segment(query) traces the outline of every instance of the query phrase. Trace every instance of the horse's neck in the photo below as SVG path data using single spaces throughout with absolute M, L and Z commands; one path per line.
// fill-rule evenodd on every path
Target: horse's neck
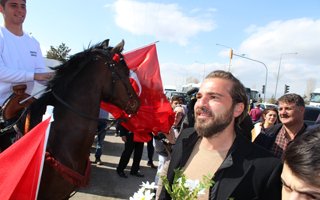
M 42 118 L 46 111 L 46 110 L 47 103 L 41 100 L 43 99 L 37 99 L 31 104 L 29 108 L 30 112 L 30 127 L 31 129 L 41 122 Z
M 69 104 L 74 111 L 58 102 L 54 107 L 54 124 L 50 133 L 48 145 L 48 149 L 54 154 L 57 154 L 59 158 L 60 156 L 62 161 L 66 163 L 70 162 L 74 162 L 74 160 L 83 160 L 84 157 L 88 156 L 91 145 L 92 145 L 96 129 L 97 129 L 97 121 L 84 117 L 79 114 L 80 113 L 84 114 L 89 117 L 94 118 L 98 117 L 99 113 L 99 108 L 100 104 L 98 99 L 89 96 L 86 98 L 82 99 L 66 99 L 66 102 L 73 102 Z M 82 100 L 84 102 L 78 102 Z
M 54 121 L 51 127 L 48 144 L 48 151 L 51 151 L 52 155 L 58 157 L 63 163 L 75 166 L 82 165 L 81 162 L 88 157 L 97 127 L 97 121 L 82 116 L 85 115 L 91 118 L 97 118 L 99 114 L 101 88 L 96 87 L 94 86 L 101 85 L 95 77 L 98 74 L 86 72 L 86 76 L 91 76 L 85 79 L 80 77 L 74 80 L 65 90 L 67 91 L 64 95 L 58 92 L 55 92 L 56 96 L 52 93 L 53 104 L 54 108 Z

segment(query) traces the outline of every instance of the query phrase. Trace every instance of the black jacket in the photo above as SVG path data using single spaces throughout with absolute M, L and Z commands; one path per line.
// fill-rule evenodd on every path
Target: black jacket
M 245 138 L 238 132 L 236 138 L 225 159 L 222 164 L 213 177 L 215 184 L 210 190 L 210 200 L 225 200 L 233 197 L 236 200 L 249 200 L 253 199 L 268 200 L 281 200 L 281 184 L 280 177 L 282 166 L 280 160 L 272 156 L 269 152 L 258 146 L 253 144 Z M 195 144 L 199 138 L 196 132 L 191 128 L 187 129 L 181 134 L 176 143 L 173 152 L 167 175 L 169 181 L 172 185 L 174 174 L 174 169 L 181 168 L 186 164 Z M 159 199 L 166 200 L 172 199 L 163 187 Z
M 275 142 L 277 136 L 283 125 L 282 123 L 279 123 L 261 132 L 254 141 L 254 143 L 260 146 L 261 146 L 271 152 L 272 147 Z M 305 123 L 301 130 L 297 133 L 296 137 L 304 133 L 307 128 L 307 126 Z

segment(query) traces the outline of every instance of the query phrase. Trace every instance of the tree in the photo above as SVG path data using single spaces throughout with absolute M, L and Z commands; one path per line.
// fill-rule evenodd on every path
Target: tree
M 269 103 L 276 104 L 277 102 L 277 101 L 273 95 L 272 96 L 269 101 Z
M 47 51 L 47 53 L 46 57 L 50 59 L 53 59 L 58 60 L 62 62 L 66 62 L 69 56 L 68 55 L 71 50 L 70 48 L 65 45 L 65 43 L 60 44 L 57 48 L 56 48 L 52 46 L 50 46 L 50 49 L 51 50 Z

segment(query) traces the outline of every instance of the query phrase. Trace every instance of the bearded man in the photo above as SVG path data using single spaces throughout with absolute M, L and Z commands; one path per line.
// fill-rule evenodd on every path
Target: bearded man
M 173 181 L 175 169 L 181 169 L 188 179 L 197 180 L 202 180 L 203 176 L 211 175 L 215 184 L 197 199 L 224 200 L 228 199 L 245 200 L 255 199 L 276 200 L 281 199 L 281 184 L 280 177 L 282 166 L 280 160 L 272 156 L 272 154 L 252 143 L 243 136 L 249 133 L 242 133 L 244 129 L 240 129 L 240 124 L 247 114 L 248 101 L 243 84 L 229 72 L 219 70 L 209 73 L 201 85 L 199 91 L 196 96 L 197 100 L 195 107 L 195 127 L 186 130 L 182 132 L 177 140 L 173 150 L 171 161 L 168 168 L 167 175 L 170 185 Z M 172 199 L 163 186 L 159 199 Z

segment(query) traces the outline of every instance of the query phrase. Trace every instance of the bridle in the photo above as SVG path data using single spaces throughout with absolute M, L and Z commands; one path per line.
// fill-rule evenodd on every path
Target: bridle
M 128 93 L 129 100 L 126 105 L 124 109 L 126 111 L 128 110 L 130 106 L 134 96 L 129 90 L 128 86 L 125 83 L 123 76 L 120 75 L 116 69 L 117 64 L 121 62 L 125 62 L 122 56 L 121 58 L 120 55 L 116 53 L 113 57 L 112 61 L 107 61 L 104 63 L 111 72 L 112 84 L 111 94 L 115 93 L 113 92 L 117 81 L 120 81 L 126 89 L 127 95 Z M 69 104 L 56 94 L 53 89 L 50 89 L 46 92 L 51 92 L 54 98 L 60 103 L 73 112 L 82 117 L 90 120 L 99 121 L 106 121 L 106 119 L 94 117 L 88 115 L 76 109 Z M 111 101 L 114 100 L 112 96 L 107 100 Z M 98 51 L 105 55 L 106 53 L 103 51 Z M 97 56 L 95 59 L 98 60 Z M 127 65 L 124 63 L 123 63 L 123 64 Z
M 121 81 L 121 82 L 126 89 L 127 94 L 129 98 L 129 100 L 127 103 L 127 104 L 124 109 L 125 111 L 129 109 L 130 103 L 132 102 L 134 95 L 130 92 L 128 87 L 125 83 L 123 79 L 123 76 L 120 75 L 116 69 L 116 64 L 121 64 L 121 63 L 126 66 L 127 66 L 125 62 L 123 57 L 116 53 L 115 53 L 112 59 L 112 62 L 105 61 L 105 65 L 107 65 L 111 72 L 112 82 L 112 86 L 111 93 L 113 94 L 114 89 L 117 81 Z M 112 95 L 109 99 L 109 101 L 113 100 L 113 99 Z

